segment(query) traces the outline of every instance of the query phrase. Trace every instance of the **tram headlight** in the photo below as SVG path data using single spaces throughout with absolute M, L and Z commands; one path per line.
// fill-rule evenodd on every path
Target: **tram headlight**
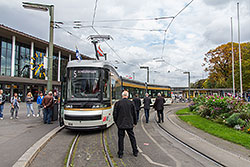
M 65 108 L 73 108 L 73 106 L 71 105 L 65 105 Z

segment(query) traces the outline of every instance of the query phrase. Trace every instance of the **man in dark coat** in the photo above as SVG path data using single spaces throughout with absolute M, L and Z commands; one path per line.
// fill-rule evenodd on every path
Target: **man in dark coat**
M 137 93 L 133 99 L 133 103 L 134 102 L 137 114 L 137 123 L 139 119 L 139 114 L 141 105 L 141 101 Z
M 122 94 L 122 99 L 115 103 L 113 114 L 114 121 L 118 128 L 118 157 L 122 159 L 124 147 L 124 142 L 125 132 L 126 130 L 129 137 L 133 151 L 133 154 L 136 158 L 138 154 L 138 151 L 136 141 L 133 130 L 133 128 L 137 123 L 136 112 L 134 103 L 129 100 L 128 99 L 128 92 L 126 91 L 125 90 Z
M 164 122 L 164 114 L 163 114 L 165 99 L 160 95 L 162 94 L 158 93 L 158 97 L 157 97 L 153 106 L 155 110 L 157 110 L 158 119 L 158 123 L 162 122 L 160 121 Z
M 143 100 L 145 115 L 146 119 L 146 123 L 148 123 L 149 119 L 149 115 L 150 105 L 152 102 L 151 103 L 151 98 L 150 98 L 148 93 L 146 93 L 145 96 L 146 96 Z

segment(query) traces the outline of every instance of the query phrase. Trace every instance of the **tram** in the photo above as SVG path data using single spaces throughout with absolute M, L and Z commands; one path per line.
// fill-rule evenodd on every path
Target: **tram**
M 69 61 L 66 70 L 66 77 L 64 77 L 62 81 L 59 117 L 60 126 L 64 125 L 67 129 L 102 129 L 110 127 L 114 123 L 113 118 L 113 104 L 120 99 L 122 90 L 129 90 L 131 100 L 133 95 L 138 94 L 142 99 L 147 91 L 153 99 L 154 99 L 159 91 L 166 99 L 166 103 L 170 104 L 171 88 L 168 86 L 147 84 L 137 81 L 133 81 L 120 77 L 113 65 L 107 61 L 87 60 L 82 61 L 77 60 Z

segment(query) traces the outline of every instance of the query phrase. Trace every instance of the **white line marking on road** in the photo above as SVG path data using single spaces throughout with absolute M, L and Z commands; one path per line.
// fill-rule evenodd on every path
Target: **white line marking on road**
M 145 114 L 142 114 L 141 119 L 141 124 L 142 128 L 147 135 L 159 148 L 171 158 L 176 162 L 176 166 L 179 167 L 181 167 L 181 163 L 167 151 L 162 147 L 160 145 L 147 131 L 144 126 L 142 119 L 144 115 Z M 146 157 L 145 158 L 148 160 Z

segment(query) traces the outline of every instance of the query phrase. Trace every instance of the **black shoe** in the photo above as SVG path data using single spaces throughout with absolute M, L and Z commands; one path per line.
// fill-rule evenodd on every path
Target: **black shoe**
M 124 155 L 117 155 L 119 156 L 117 157 L 121 159 L 123 156 Z
M 157 121 L 157 123 L 160 123 L 160 121 Z
M 51 122 L 47 123 L 50 124 L 54 124 Z
M 133 154 L 136 158 L 138 155 L 138 153 L 133 153 Z

